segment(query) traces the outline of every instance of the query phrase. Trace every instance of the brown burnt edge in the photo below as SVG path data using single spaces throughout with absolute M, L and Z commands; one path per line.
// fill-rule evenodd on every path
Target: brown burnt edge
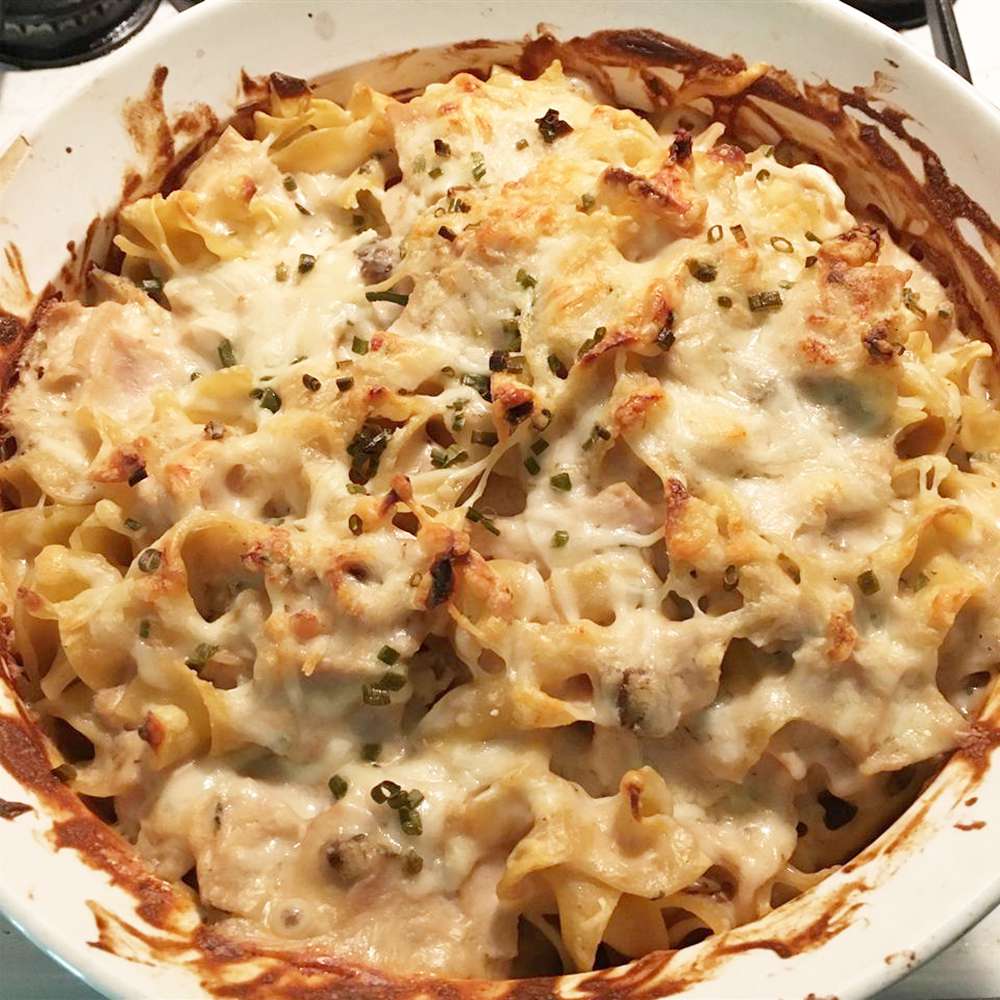
M 761 936 L 752 924 L 685 950 L 684 969 L 672 977 L 673 952 L 654 953 L 629 964 L 582 976 L 499 982 L 455 981 L 395 976 L 303 950 L 279 950 L 229 938 L 203 922 L 187 930 L 196 911 L 189 893 L 152 876 L 127 842 L 86 808 L 82 801 L 54 776 L 44 738 L 15 690 L 12 651 L 3 643 L 0 681 L 11 689 L 18 715 L 0 715 L 0 764 L 41 800 L 55 821 L 50 836 L 57 848 L 69 848 L 136 898 L 138 916 L 162 934 L 143 931 L 91 902 L 99 932 L 93 946 L 133 958 L 137 941 L 151 954 L 188 966 L 212 995 L 253 1000 L 278 997 L 400 1000 L 416 996 L 447 1000 L 549 1000 L 568 990 L 600 1000 L 672 995 L 711 975 L 718 963 L 733 954 L 754 949 L 770 950 L 781 959 L 818 947 L 848 927 L 869 885 L 858 879 L 843 884 L 803 925 L 794 901 L 780 910 L 779 935 Z M 536 76 L 554 59 L 613 94 L 608 67 L 636 69 L 652 108 L 669 108 L 674 93 L 655 72 L 663 68 L 680 71 L 685 84 L 717 85 L 716 116 L 739 134 L 739 116 L 746 103 L 780 135 L 786 134 L 779 119 L 762 109 L 761 102 L 820 121 L 864 160 L 877 164 L 901 188 L 907 204 L 925 206 L 938 232 L 937 246 L 921 240 L 928 264 L 947 284 L 968 319 L 984 336 L 1000 325 L 983 300 L 1000 301 L 1000 279 L 957 230 L 956 219 L 969 219 L 989 247 L 1000 245 L 1000 232 L 985 211 L 949 180 L 935 152 L 907 133 L 904 113 L 874 106 L 864 88 L 845 93 L 829 85 L 799 87 L 790 75 L 770 68 L 757 75 L 738 56 L 720 57 L 650 30 L 600 32 L 563 43 L 546 33 L 525 42 L 517 70 L 527 77 Z M 302 94 L 303 81 L 277 73 L 268 79 L 243 76 L 236 114 L 224 124 L 203 104 L 168 123 L 162 99 L 167 70 L 159 66 L 143 99 L 126 104 L 125 122 L 147 167 L 125 178 L 122 203 L 148 193 L 173 191 L 227 123 L 246 133 L 253 111 L 263 107 L 271 88 L 282 97 Z M 8 386 L 18 356 L 50 298 L 82 293 L 99 232 L 115 214 L 92 223 L 83 247 L 72 247 L 60 284 L 48 287 L 30 319 L 0 315 L 0 375 Z M 841 870 L 847 876 L 869 860 L 905 847 L 922 825 L 934 793 L 933 788 L 889 830 Z M 951 759 L 967 764 L 967 794 L 981 782 L 991 753 L 1000 743 L 992 712 L 990 720 L 976 723 Z M 875 125 L 885 129 L 921 157 L 927 180 L 919 185 Z M 951 249 L 969 269 L 979 288 L 973 300 L 947 250 Z M 468 56 L 501 44 L 480 38 L 451 48 Z M 31 807 L 4 802 L 0 813 L 9 819 Z M 850 179 L 813 149 L 815 159 L 828 166 L 842 184 Z M 845 112 L 849 107 L 877 124 L 859 126 Z M 247 979 L 247 963 L 260 972 Z M 745 74 L 746 86 L 733 89 Z
M 25 803 L 7 800 L 0 798 L 0 819 L 8 820 L 12 820 L 27 812 L 33 811 L 33 807 Z

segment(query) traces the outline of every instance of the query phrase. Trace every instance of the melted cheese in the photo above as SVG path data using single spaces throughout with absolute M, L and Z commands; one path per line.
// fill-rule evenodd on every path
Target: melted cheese
M 499 977 L 540 968 L 531 955 L 549 948 L 565 968 L 590 968 L 601 940 L 628 957 L 758 917 L 855 851 L 917 792 L 921 764 L 954 747 L 995 668 L 997 524 L 995 376 L 986 346 L 964 338 L 937 281 L 881 232 L 854 219 L 828 173 L 727 146 L 717 125 L 695 138 L 661 134 L 634 113 L 601 105 L 555 65 L 534 82 L 497 70 L 487 83 L 462 74 L 403 105 L 361 87 L 346 109 L 311 97 L 274 99 L 251 140 L 229 130 L 178 191 L 125 209 L 120 237 L 125 277 L 97 275 L 98 305 L 56 304 L 45 312 L 4 412 L 18 450 L 0 468 L 10 509 L 0 516 L 0 560 L 18 647 L 41 714 L 64 719 L 94 744 L 94 760 L 76 763 L 79 792 L 114 797 L 121 830 L 164 878 L 195 876 L 205 911 L 236 935 L 303 942 L 393 970 Z

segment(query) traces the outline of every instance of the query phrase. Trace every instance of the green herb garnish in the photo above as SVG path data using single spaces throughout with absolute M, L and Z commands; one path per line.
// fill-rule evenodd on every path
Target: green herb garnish
M 765 292 L 755 293 L 748 296 L 748 304 L 751 311 L 754 312 L 778 309 L 782 307 L 783 301 L 778 291 L 763 291 Z
M 496 536 L 500 536 L 500 531 L 491 518 L 487 517 L 480 511 L 474 507 L 469 507 L 466 511 L 465 515 L 466 519 L 473 523 L 481 524 L 485 529 Z
M 366 300 L 370 302 L 377 302 L 381 301 L 390 302 L 402 306 L 406 306 L 410 295 L 389 290 L 387 291 L 369 291 L 365 293 Z
M 219 344 L 217 349 L 221 367 L 226 368 L 235 366 L 237 364 L 232 343 L 227 339 L 223 339 Z

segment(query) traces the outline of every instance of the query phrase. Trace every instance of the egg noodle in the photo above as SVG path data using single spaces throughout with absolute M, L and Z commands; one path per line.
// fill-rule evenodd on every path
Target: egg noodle
M 209 921 L 246 938 L 297 943 L 396 971 L 491 977 L 588 968 L 690 943 L 758 917 L 809 887 L 859 850 L 903 810 L 968 726 L 995 671 L 999 607 L 996 375 L 987 344 L 964 337 L 939 282 L 880 229 L 852 216 L 833 177 L 814 164 L 784 165 L 768 147 L 746 153 L 709 122 L 686 130 L 607 105 L 554 64 L 533 82 L 497 68 L 486 83 L 463 73 L 404 104 L 360 85 L 345 108 L 309 93 L 272 97 L 249 139 L 230 127 L 175 191 L 126 206 L 120 217 L 121 274 L 94 272 L 95 303 L 49 302 L 6 401 L 0 565 L 24 681 L 79 793 L 113 802 L 117 827 L 160 876 L 192 886 Z

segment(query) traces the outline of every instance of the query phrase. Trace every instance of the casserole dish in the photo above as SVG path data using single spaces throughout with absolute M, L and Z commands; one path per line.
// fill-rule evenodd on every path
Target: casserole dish
M 988 860 L 980 831 L 991 821 L 989 751 L 996 739 L 987 714 L 919 804 L 877 844 L 821 886 L 764 920 L 672 956 L 652 955 L 632 965 L 583 978 L 589 988 L 607 995 L 660 995 L 686 988 L 693 996 L 860 993 L 913 964 L 992 901 L 979 874 Z M 195 919 L 112 838 L 83 815 L 32 752 L 27 723 L 10 714 L 3 730 L 7 769 L 41 796 L 13 787 L 1 797 L 33 806 L 27 813 L 14 806 L 5 834 L 48 859 L 51 849 L 23 832 L 56 817 L 57 860 L 19 865 L 10 880 L 10 914 L 33 932 L 46 922 L 59 939 L 57 951 L 112 992 L 191 995 L 194 981 L 221 995 L 236 988 L 249 995 L 295 994 L 305 976 L 313 987 L 341 996 L 350 982 L 358 992 L 495 991 L 506 987 L 395 980 L 319 957 L 299 966 L 242 949 L 190 925 Z M 922 109 L 919 133 L 935 148 L 955 149 L 943 92 L 983 117 L 981 135 L 996 127 L 976 98 L 915 57 L 894 50 L 874 55 L 869 38 L 888 45 L 887 36 L 827 4 L 798 4 L 785 11 L 789 38 L 800 39 L 831 23 L 853 41 L 853 78 L 811 59 L 808 68 L 756 30 L 738 4 L 711 8 L 734 40 L 707 38 L 716 30 L 703 5 L 676 5 L 670 31 L 710 50 L 738 48 L 805 76 L 811 72 L 845 87 L 880 70 L 874 90 L 836 92 L 819 86 L 800 99 L 774 74 L 757 97 L 769 101 L 770 115 L 742 120 L 759 141 L 778 141 L 785 126 L 803 143 L 821 150 L 857 204 L 876 206 L 897 227 L 907 226 L 990 333 L 995 297 L 991 272 L 960 239 L 989 244 L 995 234 L 987 215 L 937 175 L 937 161 L 927 149 L 876 136 L 875 126 L 900 129 L 900 120 L 881 102 L 892 84 L 892 101 Z M 51 247 L 80 233 L 121 195 L 120 179 L 139 154 L 147 157 L 126 180 L 127 197 L 155 188 L 225 112 L 228 59 L 208 46 L 186 52 L 187 21 L 167 38 L 159 58 L 171 74 L 156 73 L 144 99 L 128 105 L 125 129 L 109 114 L 106 134 L 95 142 L 92 122 L 68 110 L 8 158 L 7 214 L 13 219 L 6 307 L 14 314 L 30 309 L 30 294 L 17 295 L 19 280 L 36 289 L 52 278 Z M 355 60 L 348 53 L 401 49 L 361 16 L 344 24 L 342 8 L 281 6 L 278 21 L 265 5 L 221 5 L 196 15 L 206 39 L 227 37 L 226 17 L 237 19 L 248 35 L 238 60 L 251 74 L 272 69 L 276 52 L 294 53 L 295 65 L 279 67 L 308 77 Z M 326 81 L 333 93 L 353 75 L 394 91 L 418 86 L 457 69 L 517 59 L 518 44 L 458 43 L 479 34 L 518 39 L 530 28 L 525 7 L 491 14 L 488 32 L 476 30 L 489 8 L 474 7 L 425 29 L 414 54 L 357 68 Z M 611 49 L 627 72 L 613 81 L 620 104 L 638 104 L 657 89 L 642 73 L 652 65 L 703 78 L 736 68 L 656 35 L 624 29 L 650 10 L 642 5 L 615 13 L 631 20 L 609 25 L 597 8 L 575 10 L 572 25 L 553 25 L 557 37 L 621 28 L 598 47 L 597 62 Z M 43 240 L 36 225 L 18 224 L 17 206 L 49 203 L 72 177 L 92 175 L 94 187 L 67 207 L 67 229 Z M 139 80 L 148 70 L 140 51 L 90 88 L 84 100 L 109 102 L 140 91 Z M 959 853 L 970 862 L 936 890 L 939 906 L 918 913 L 903 900 L 929 897 L 928 874 L 943 869 L 934 859 Z M 990 210 L 985 181 L 962 156 L 945 164 L 970 195 Z M 892 152 L 897 148 L 910 157 L 924 153 L 922 199 L 901 180 Z M 59 920 L 68 919 L 68 899 L 79 900 L 80 933 L 55 931 L 44 892 L 59 893 Z M 68 888 L 76 879 L 99 879 L 78 858 L 110 871 L 119 892 Z M 140 988 L 121 970 L 121 953 L 154 960 L 155 974 L 144 969 Z M 195 98 L 208 103 L 168 124 L 162 107 L 190 108 Z M 79 263 L 102 252 L 97 228 L 87 246 L 75 251 Z M 898 906 L 914 911 L 905 930 L 885 916 Z M 870 121 L 854 134 L 846 121 L 845 107 Z M 51 879 L 17 885 L 20 873 L 52 872 Z M 532 985 L 554 993 L 572 987 L 573 979 Z M 21 328 L 7 320 L 6 341 L 17 342 Z M 139 899 L 138 914 L 122 909 L 130 893 Z M 174 96 L 170 81 L 182 77 L 185 91 Z M 71 267 L 59 279 L 71 287 L 76 275 Z M 940 85 L 910 83 L 907 72 Z M 964 899 L 950 919 L 943 918 L 958 897 Z M 246 77 L 243 96 L 253 96 L 253 80 Z M 381 39 L 369 49 L 368 30 Z

